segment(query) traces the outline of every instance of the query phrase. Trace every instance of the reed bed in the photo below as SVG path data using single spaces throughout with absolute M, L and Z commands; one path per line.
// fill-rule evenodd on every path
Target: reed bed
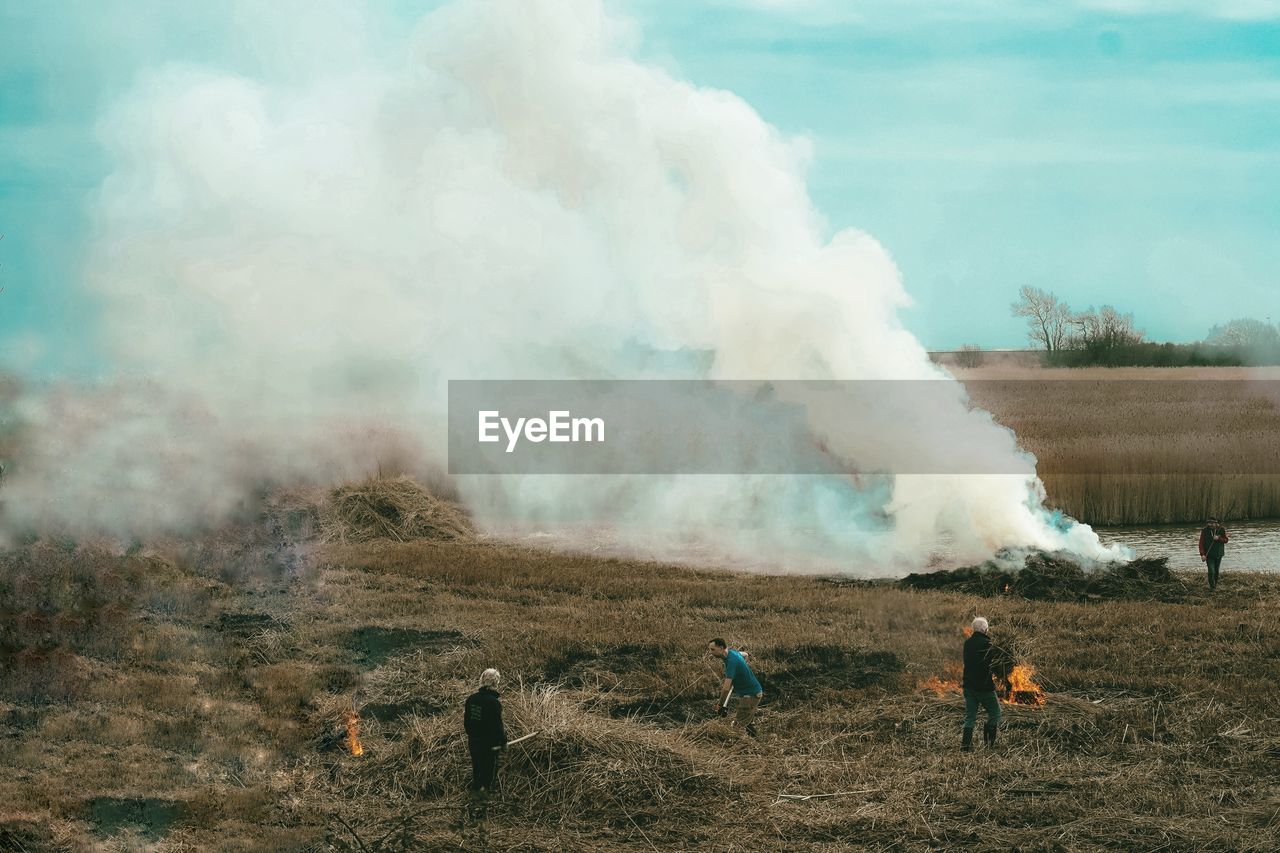
M 1274 370 L 1238 368 L 1116 369 L 995 369 L 956 370 L 976 404 L 992 412 L 996 420 L 1014 431 L 1021 446 L 1034 454 L 1052 506 L 1091 524 L 1140 524 L 1202 521 L 1213 513 L 1230 520 L 1280 518 L 1280 374 Z

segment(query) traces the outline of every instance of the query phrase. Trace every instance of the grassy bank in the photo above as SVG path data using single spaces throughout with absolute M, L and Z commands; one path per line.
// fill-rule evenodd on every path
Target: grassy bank
M 1212 512 L 1233 520 L 1280 517 L 1280 410 L 1276 407 L 1280 372 L 1274 369 L 1154 368 L 1034 369 L 999 365 L 989 368 L 955 371 L 966 383 L 974 400 L 1017 434 L 1020 444 L 1036 455 L 1051 504 L 1084 521 L 1096 524 L 1138 524 L 1201 521 Z
M 1229 575 L 1214 598 L 1195 591 L 1186 602 L 1044 603 L 775 576 L 749 576 L 535 551 L 492 543 L 377 542 L 298 550 L 275 534 L 243 527 L 200 542 L 159 543 L 127 556 L 70 544 L 40 544 L 6 555 L 0 601 L 5 613 L 0 838 L 14 850 L 462 849 L 451 827 L 468 769 L 458 710 L 478 671 L 491 664 L 504 670 L 509 728 L 544 733 L 511 752 L 487 832 L 489 849 L 720 850 L 1011 848 L 1275 849 L 1280 846 L 1277 705 L 1273 687 L 1280 637 L 1275 628 L 1280 576 Z M 962 627 L 977 611 L 991 618 L 998 638 L 1035 665 L 1050 697 L 1043 708 L 1010 707 L 998 750 L 959 753 L 960 697 L 916 689 L 958 661 Z M 755 741 L 710 715 L 716 671 L 702 649 L 716 634 L 748 649 L 768 693 Z M 348 752 L 342 715 L 353 706 L 361 713 L 362 757 Z M 779 794 L 842 794 L 799 802 Z

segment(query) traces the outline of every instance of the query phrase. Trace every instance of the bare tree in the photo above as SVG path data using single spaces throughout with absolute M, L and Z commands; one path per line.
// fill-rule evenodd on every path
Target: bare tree
M 1069 322 L 1074 331 L 1070 338 L 1069 345 L 1071 349 L 1094 350 L 1108 350 L 1123 346 L 1138 344 L 1143 340 L 1145 333 L 1135 327 L 1133 314 L 1120 314 L 1113 306 L 1105 305 L 1098 309 L 1091 307 L 1087 310 L 1071 315 Z
M 1212 327 L 1205 341 L 1206 344 L 1222 346 L 1251 347 L 1265 347 L 1280 344 L 1280 330 L 1270 323 L 1251 318 L 1239 318 L 1230 321 L 1224 326 L 1216 326 Z
M 1026 318 L 1028 322 L 1028 337 L 1031 342 L 1039 345 L 1049 352 L 1053 352 L 1063 347 L 1067 339 L 1068 323 L 1071 313 L 1066 303 L 1060 302 L 1054 294 L 1024 284 L 1019 293 L 1019 300 L 1012 305 L 1013 316 Z

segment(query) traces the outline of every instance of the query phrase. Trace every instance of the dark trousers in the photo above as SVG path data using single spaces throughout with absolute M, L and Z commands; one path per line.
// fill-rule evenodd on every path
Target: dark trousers
M 1207 556 L 1206 562 L 1208 573 L 1208 582 L 1211 589 L 1216 588 L 1219 576 L 1220 566 L 1223 558 L 1222 554 L 1217 556 Z
M 963 692 L 965 707 L 964 728 L 971 730 L 975 727 L 979 703 L 985 708 L 987 717 L 986 725 L 993 726 L 999 725 L 1001 713 L 997 694 L 993 691 L 975 691 L 965 688 Z
M 474 744 L 469 744 L 473 773 L 471 785 L 471 790 L 475 792 L 484 791 L 493 792 L 496 782 L 497 761 L 500 753 L 489 746 L 482 746 Z

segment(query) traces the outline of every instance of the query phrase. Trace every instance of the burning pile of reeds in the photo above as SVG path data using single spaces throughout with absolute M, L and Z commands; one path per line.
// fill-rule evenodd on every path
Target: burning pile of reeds
M 1141 557 L 1131 561 L 1101 564 L 1090 568 L 1068 553 L 1032 551 L 1024 556 L 1020 569 L 1011 554 L 1003 553 L 980 565 L 964 567 L 953 570 L 912 574 L 899 581 L 902 588 L 945 590 L 985 596 L 1014 595 L 1029 599 L 1063 601 L 1101 599 L 1176 600 L 1186 595 L 1187 587 L 1168 567 L 1166 557 Z
M 993 666 L 998 682 L 998 693 L 1000 700 L 1006 704 L 1039 707 L 1046 704 L 1046 694 L 1035 679 L 1035 667 L 1028 663 L 1016 663 L 1005 653 L 1000 653 Z M 941 676 L 930 676 L 918 682 L 916 690 L 942 699 L 961 694 L 962 666 L 958 662 L 947 664 Z
M 401 542 L 420 539 L 451 541 L 465 541 L 474 538 L 476 531 L 469 517 L 461 507 L 432 494 L 411 478 L 403 476 L 391 479 L 372 478 L 359 483 L 346 484 L 333 489 L 320 510 L 320 530 L 323 540 L 334 542 L 361 542 L 379 539 L 388 539 Z
M 1009 704 L 1033 706 L 1043 706 L 1047 700 L 1044 692 L 1035 680 L 1035 669 L 1032 665 L 1024 663 L 1013 666 L 1009 673 L 1002 678 L 1005 688 L 1001 695 L 1001 700 Z

